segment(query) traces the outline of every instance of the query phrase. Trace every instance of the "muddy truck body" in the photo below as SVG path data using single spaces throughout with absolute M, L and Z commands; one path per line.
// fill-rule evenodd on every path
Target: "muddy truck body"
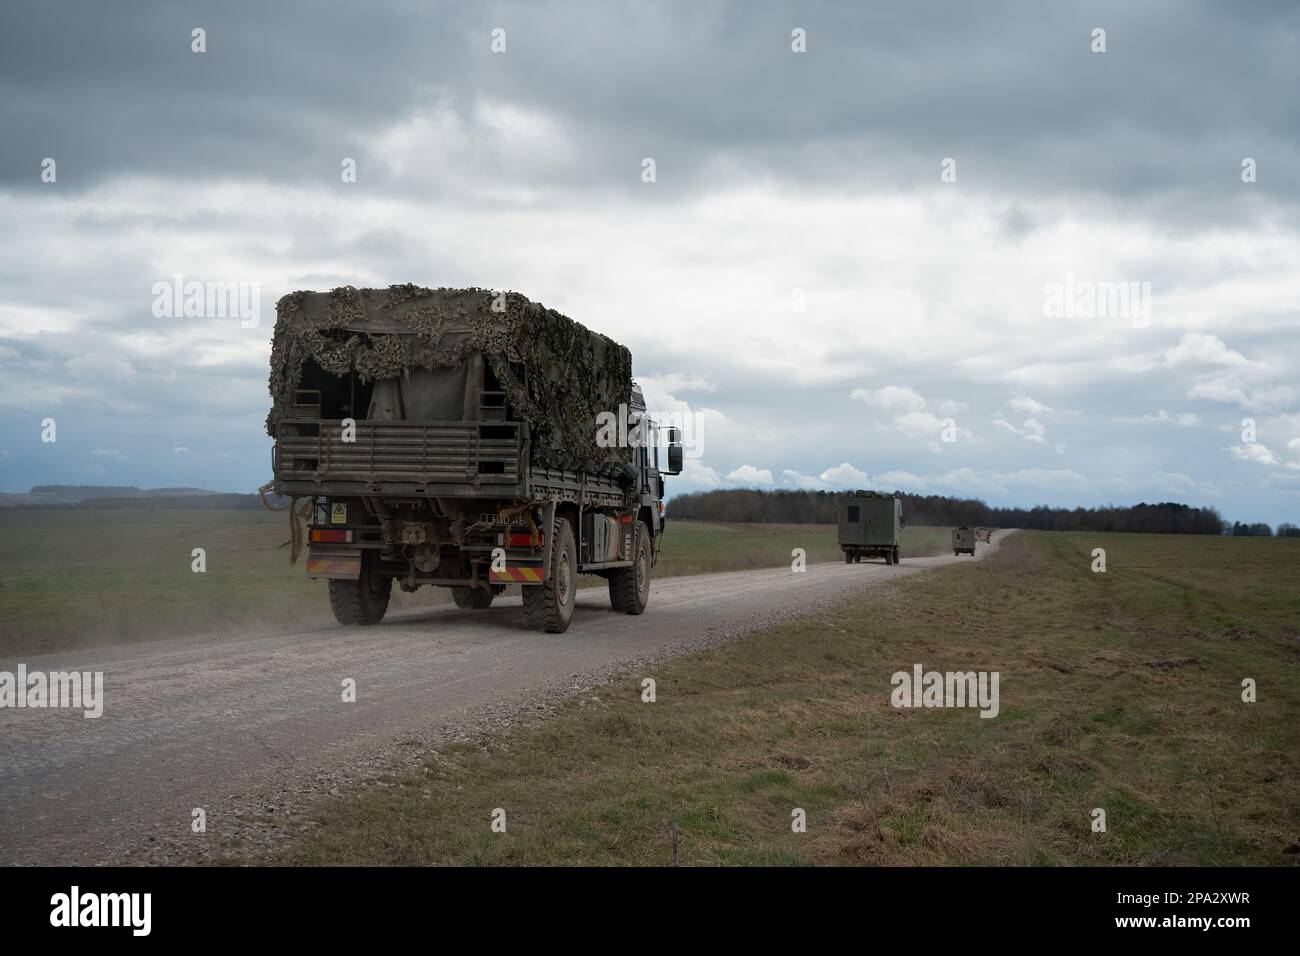
M 836 496 L 838 541 L 846 563 L 858 563 L 864 558 L 883 558 L 886 564 L 898 564 L 900 559 L 901 532 L 905 524 L 901 511 L 901 499 L 865 491 Z
M 977 535 L 976 530 L 965 526 L 961 526 L 952 530 L 952 544 L 954 556 L 965 554 L 975 556 Z M 986 537 L 980 540 L 987 540 Z
M 605 577 L 613 609 L 635 615 L 644 611 L 664 529 L 664 476 L 681 471 L 682 450 L 676 429 L 660 430 L 645 414 L 644 398 L 631 379 L 631 356 L 623 346 L 515 293 L 395 286 L 385 290 L 342 288 L 329 293 L 294 293 L 278 303 L 271 376 L 274 491 L 293 500 L 293 515 L 306 517 L 307 576 L 327 580 L 331 607 L 342 625 L 378 624 L 387 609 L 393 584 L 409 592 L 424 586 L 449 588 L 458 607 L 484 609 L 509 585 L 521 585 L 525 618 L 532 628 L 559 633 L 569 627 L 581 572 Z M 666 461 L 660 466 L 661 437 L 666 440 Z

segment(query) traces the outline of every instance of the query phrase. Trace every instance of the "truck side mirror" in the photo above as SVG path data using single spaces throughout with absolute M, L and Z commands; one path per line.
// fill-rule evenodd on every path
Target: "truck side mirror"
M 666 435 L 667 441 L 670 445 L 681 443 L 681 430 L 676 427 L 668 427 L 666 430 Z
M 683 469 L 683 446 L 678 442 L 668 445 L 668 466 L 667 473 L 671 475 L 677 475 L 681 473 Z

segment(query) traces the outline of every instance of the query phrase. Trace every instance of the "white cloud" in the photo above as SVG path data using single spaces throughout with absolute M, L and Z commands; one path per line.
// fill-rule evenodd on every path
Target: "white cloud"
M 1213 335 L 1201 333 L 1188 333 L 1183 336 L 1177 345 L 1167 350 L 1165 354 L 1165 363 L 1170 366 L 1190 364 L 1244 367 L 1252 367 L 1256 365 L 1239 352 L 1228 348 L 1225 343 Z
M 1052 411 L 1050 407 L 1028 396 L 1018 395 L 1009 400 L 1008 405 L 1014 410 L 1029 416 L 1041 416 Z
M 1182 427 L 1191 427 L 1200 424 L 1200 420 L 1198 416 L 1192 413 L 1171 414 L 1162 408 L 1154 415 L 1144 415 L 1138 420 L 1144 422 L 1173 424 Z
M 870 480 L 868 475 L 850 464 L 845 462 L 822 473 L 820 479 L 830 487 L 858 488 L 866 485 Z
M 894 426 L 900 431 L 909 434 L 928 437 L 936 435 L 943 426 L 942 420 L 929 412 L 915 411 L 894 417 Z
M 1271 450 L 1261 443 L 1256 442 L 1230 446 L 1228 450 L 1232 456 L 1240 460 L 1269 465 L 1281 464 L 1282 462 Z
M 1026 441 L 1038 444 L 1047 444 L 1047 428 L 1042 419 L 1046 418 L 1057 422 L 1076 415 L 1074 411 L 1054 408 L 1031 397 L 1019 394 L 1012 397 L 1007 403 L 1013 410 L 1025 416 L 1018 425 L 999 414 L 991 421 L 994 425 L 1020 437 Z M 1057 453 L 1063 453 L 1065 445 L 1057 443 Z
M 734 481 L 746 484 L 759 485 L 770 485 L 774 483 L 773 475 L 770 469 L 760 469 L 748 464 L 743 464 L 726 475 L 727 481 Z
M 938 452 L 942 450 L 941 445 L 933 439 L 939 436 L 945 424 L 944 420 L 927 410 L 927 401 L 918 391 L 908 386 L 889 385 L 873 391 L 861 388 L 853 389 L 850 394 L 852 398 L 873 407 L 893 413 L 891 428 L 911 438 L 932 439 L 925 444 L 931 451 Z M 968 429 L 956 427 L 954 422 L 954 432 L 957 437 L 968 440 L 974 436 Z M 962 402 L 945 401 L 940 404 L 941 409 L 965 408 Z
M 815 477 L 806 475 L 794 470 L 787 469 L 782 471 L 784 485 L 799 489 L 814 490 L 824 490 L 824 483 Z
M 874 391 L 858 388 L 852 390 L 851 397 L 871 406 L 891 411 L 906 412 L 917 412 L 926 408 L 926 401 L 920 393 L 908 386 L 888 385 Z
M 1018 426 L 1000 416 L 991 420 L 994 425 L 1020 437 L 1027 441 L 1044 444 L 1046 443 L 1046 428 L 1041 422 L 1033 418 L 1026 419 Z
M 124 453 L 116 449 L 95 449 L 91 455 L 95 457 L 120 462 L 125 461 L 127 457 Z
M 1294 387 L 1283 385 L 1252 387 L 1242 381 L 1240 377 L 1231 374 L 1214 377 L 1197 383 L 1188 392 L 1188 398 L 1199 398 L 1211 401 L 1236 404 L 1247 410 L 1274 410 L 1289 407 L 1296 403 L 1298 393 Z
M 783 471 L 784 485 L 807 490 L 848 490 L 868 487 L 871 480 L 867 473 L 846 462 L 828 469 L 815 477 L 788 469 Z
M 716 488 L 721 484 L 721 480 L 716 470 L 704 464 L 701 460 L 688 458 L 684 461 L 683 466 L 682 478 L 688 485 L 703 488 Z
M 1230 348 L 1219 337 L 1204 333 L 1190 333 L 1184 335 L 1177 345 L 1165 351 L 1165 362 L 1168 367 L 1191 366 L 1212 370 L 1194 383 L 1187 392 L 1189 398 L 1237 405 L 1245 409 L 1266 411 L 1285 408 L 1295 404 L 1300 394 L 1293 386 L 1266 383 L 1275 373 L 1268 363 L 1253 360 Z

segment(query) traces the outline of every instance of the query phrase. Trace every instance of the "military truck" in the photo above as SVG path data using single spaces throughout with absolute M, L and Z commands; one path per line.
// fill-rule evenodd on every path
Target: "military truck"
M 458 607 L 484 610 L 510 585 L 521 585 L 525 620 L 534 629 L 562 633 L 573 618 L 579 572 L 605 577 L 612 608 L 633 615 L 644 612 L 664 529 L 664 476 L 682 471 L 680 433 L 649 421 L 627 348 L 517 293 L 405 286 L 292 293 L 279 300 L 272 346 L 268 432 L 274 438 L 272 487 L 306 517 L 307 576 L 328 581 L 330 606 L 341 625 L 375 625 L 386 615 L 394 580 L 406 592 L 428 585 L 449 588 Z M 666 439 L 666 466 L 660 464 L 661 436 Z
M 844 555 L 845 563 L 860 563 L 863 557 L 882 557 L 886 564 L 898 564 L 900 559 L 900 536 L 905 523 L 901 513 L 902 501 L 898 498 L 862 490 L 837 496 L 837 525 L 839 545 Z
M 976 533 L 974 529 L 964 526 L 952 530 L 952 545 L 955 557 L 963 553 L 974 556 L 976 545 Z

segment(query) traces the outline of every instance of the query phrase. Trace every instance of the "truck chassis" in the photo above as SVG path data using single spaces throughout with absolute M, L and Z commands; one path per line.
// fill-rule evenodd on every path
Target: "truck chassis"
M 633 615 L 644 612 L 663 527 L 662 486 L 655 449 L 634 448 L 638 466 L 593 473 L 529 466 L 529 425 L 503 421 L 355 421 L 289 418 L 278 423 L 273 463 L 278 494 L 312 500 L 308 532 L 307 576 L 329 580 L 331 606 L 340 624 L 376 624 L 387 611 L 393 582 L 409 593 L 424 585 L 449 587 L 458 607 L 485 610 L 508 585 L 521 585 L 525 617 L 534 629 L 562 633 L 569 625 L 577 595 L 578 573 L 606 577 L 612 609 Z

